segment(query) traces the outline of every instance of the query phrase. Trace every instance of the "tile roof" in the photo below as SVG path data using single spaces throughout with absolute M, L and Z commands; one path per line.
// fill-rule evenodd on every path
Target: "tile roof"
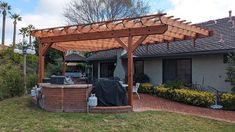
M 76 54 L 71 54 L 66 56 L 65 57 L 65 61 L 68 62 L 82 62 L 86 61 L 86 58 L 80 55 Z
M 99 60 L 113 60 L 117 58 L 117 54 L 118 50 L 123 50 L 121 49 L 112 49 L 114 50 L 110 50 L 97 52 L 89 57 L 86 59 L 90 61 Z
M 8 46 L 0 44 L 0 50 L 2 50 L 8 48 Z
M 190 54 L 206 52 L 219 52 L 224 51 L 235 50 L 235 24 L 232 23 L 234 22 L 229 22 L 230 18 L 226 17 L 221 19 L 213 20 L 197 24 L 196 25 L 213 30 L 214 31 L 214 35 L 210 37 L 206 38 L 197 39 L 196 41 L 195 48 L 193 45 L 193 40 L 179 41 L 169 43 L 169 48 L 168 48 L 166 43 L 157 44 L 145 46 L 139 46 L 134 53 L 135 56 L 142 57 L 149 57 L 168 56 L 180 54 Z M 108 59 L 115 58 L 116 54 L 115 50 L 110 50 L 108 51 L 104 51 L 98 52 L 87 59 L 93 58 L 91 59 L 93 60 L 100 60 L 110 58 Z M 231 20 L 235 21 L 235 16 L 233 16 Z

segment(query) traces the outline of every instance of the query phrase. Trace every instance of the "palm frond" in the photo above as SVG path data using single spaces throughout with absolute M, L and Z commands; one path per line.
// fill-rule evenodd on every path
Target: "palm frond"
M 19 14 L 13 13 L 15 14 L 10 13 L 10 18 L 16 21 L 21 21 L 22 19 L 22 18 Z

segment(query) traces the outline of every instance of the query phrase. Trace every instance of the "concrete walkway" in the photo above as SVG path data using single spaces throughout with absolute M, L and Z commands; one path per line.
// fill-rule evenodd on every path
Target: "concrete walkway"
M 152 110 L 164 111 L 180 113 L 189 115 L 193 115 L 197 116 L 204 117 L 217 120 L 235 123 L 235 111 L 216 110 L 211 109 L 207 108 L 200 107 L 188 105 L 181 103 L 176 102 L 161 98 L 145 94 L 140 94 L 141 99 L 139 100 L 135 94 L 134 97 L 134 111 L 137 112 Z

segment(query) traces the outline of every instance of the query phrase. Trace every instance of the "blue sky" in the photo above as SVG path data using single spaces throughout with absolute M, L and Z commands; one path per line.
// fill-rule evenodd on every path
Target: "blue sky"
M 151 7 L 151 12 L 155 13 L 159 10 L 166 12 L 169 15 L 173 15 L 177 18 L 179 18 L 195 23 L 212 20 L 212 19 L 216 19 L 228 16 L 228 11 L 234 9 L 235 9 L 235 0 L 145 0 L 148 1 Z M 27 25 L 32 24 L 37 28 L 45 28 L 49 27 L 66 25 L 67 24 L 63 16 L 63 10 L 65 6 L 70 0 L 2 0 L 9 3 L 12 7 L 12 12 L 19 13 L 22 17 L 23 21 L 17 24 L 18 29 Z M 6 26 L 6 42 L 11 44 L 12 40 L 12 36 L 13 28 L 12 21 L 8 16 Z M 19 41 L 20 36 L 16 39 Z M 2 27 L 0 25 L 0 32 Z M 0 18 L 0 24 L 2 21 Z
M 151 9 L 153 12 L 157 12 L 158 10 L 165 11 L 169 10 L 169 9 L 173 8 L 173 4 L 168 0 L 149 0 L 149 4 L 151 5 Z
M 30 13 L 28 12 L 33 12 L 38 3 L 38 0 L 7 0 L 7 1 L 11 6 L 13 11 L 18 13 L 25 14 Z
M 10 0 L 6 1 L 12 6 L 13 11 L 18 12 L 24 14 L 31 12 L 34 12 L 35 10 L 35 6 L 36 8 L 39 3 L 39 1 L 37 0 Z M 159 10 L 168 10 L 173 6 L 171 2 L 168 0 L 149 0 L 149 4 L 151 5 L 151 10 L 155 12 Z

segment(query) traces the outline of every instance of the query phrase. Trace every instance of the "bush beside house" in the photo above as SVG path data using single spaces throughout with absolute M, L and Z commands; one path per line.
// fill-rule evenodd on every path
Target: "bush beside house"
M 214 99 L 215 95 L 212 93 L 207 92 L 203 91 L 192 90 L 186 89 L 176 89 L 166 88 L 163 86 L 157 86 L 156 88 L 155 86 L 156 94 L 157 96 L 172 100 L 185 103 L 188 104 L 190 104 L 198 106 L 209 106 L 213 104 L 214 104 Z
M 213 105 L 215 102 L 215 93 L 214 93 L 203 91 L 188 89 L 185 87 L 181 85 L 177 85 L 181 83 L 179 83 L 173 86 L 173 85 L 166 84 L 168 85 L 163 85 L 155 86 L 155 87 L 150 83 L 141 83 L 139 90 L 139 92 L 144 93 L 151 94 L 160 97 L 175 101 L 184 103 L 197 106 L 208 107 L 211 105 Z M 220 100 L 220 104 L 223 105 L 224 109 L 231 110 L 235 110 L 235 94 L 227 93 L 222 93 L 221 96 Z
M 157 96 L 176 101 L 184 103 L 198 106 L 209 107 L 209 106 L 214 104 L 215 98 L 215 93 L 211 93 L 209 92 L 196 90 L 188 89 L 175 89 L 164 87 L 164 85 L 159 85 L 161 86 L 156 86 L 154 89 Z M 220 104 L 223 105 L 224 109 L 231 110 L 235 110 L 235 95 L 230 93 L 222 93 L 220 99 Z
M 139 92 L 144 93 L 148 93 L 149 94 L 153 93 L 154 87 L 151 83 L 141 83 L 139 88 Z
M 234 110 L 235 110 L 235 94 L 225 93 L 224 92 L 221 96 L 221 105 L 223 105 L 225 109 Z

